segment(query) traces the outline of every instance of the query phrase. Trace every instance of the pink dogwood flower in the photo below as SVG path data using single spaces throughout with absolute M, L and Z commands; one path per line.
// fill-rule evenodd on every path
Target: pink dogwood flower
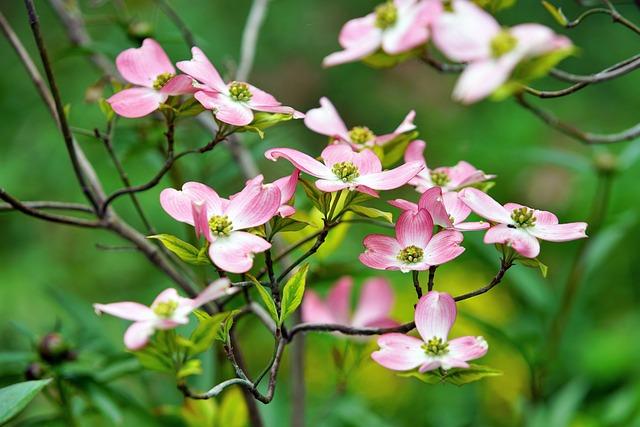
M 246 182 L 248 186 L 249 184 L 266 185 L 275 185 L 280 191 L 281 198 L 280 201 L 280 206 L 277 213 L 284 218 L 293 215 L 296 211 L 296 209 L 288 203 L 293 199 L 299 178 L 300 171 L 296 169 L 291 175 L 280 178 L 270 184 L 262 184 L 263 179 L 261 175 Z
M 281 157 L 289 161 L 298 169 L 320 179 L 316 181 L 316 187 L 325 192 L 334 192 L 346 189 L 359 191 L 373 196 L 378 197 L 376 190 L 389 190 L 397 188 L 405 184 L 424 167 L 417 162 L 411 162 L 383 172 L 380 160 L 371 150 L 367 149 L 356 153 L 350 146 L 342 144 L 334 144 L 326 147 L 321 154 L 324 163 L 320 162 L 308 155 L 294 149 L 284 148 L 269 149 L 265 153 L 266 158 L 274 161 Z
M 421 140 L 416 140 L 411 142 L 408 146 L 404 156 L 405 162 L 420 162 L 424 165 L 424 169 L 414 178 L 408 184 L 415 186 L 417 191 L 422 193 L 430 188 L 439 187 L 445 192 L 458 190 L 466 186 L 479 183 L 493 178 L 496 176 L 486 174 L 481 170 L 477 169 L 466 161 L 460 161 L 455 166 L 449 167 L 441 167 L 433 169 L 429 169 L 426 164 L 424 154 L 426 143 Z
M 398 323 L 389 317 L 393 305 L 394 297 L 390 284 L 386 279 L 378 277 L 369 279 L 363 284 L 359 300 L 353 314 L 351 310 L 350 298 L 353 285 L 353 278 L 349 276 L 344 276 L 337 281 L 331 289 L 325 301 L 315 291 L 307 290 L 302 303 L 302 320 L 307 323 L 324 323 L 346 325 L 356 327 L 396 327 Z
M 487 219 L 495 224 L 485 233 L 484 242 L 488 244 L 500 243 L 509 245 L 521 255 L 528 258 L 534 258 L 540 253 L 540 245 L 538 239 L 556 242 L 570 241 L 587 237 L 586 232 L 587 224 L 583 222 L 560 224 L 557 217 L 552 213 L 545 211 L 537 210 L 515 203 L 508 203 L 503 206 L 483 192 L 473 188 L 466 188 L 459 193 L 460 199 L 476 213 L 482 217 Z
M 126 347 L 131 350 L 138 350 L 144 347 L 156 330 L 167 330 L 189 323 L 188 315 L 199 307 L 230 292 L 230 281 L 225 278 L 213 282 L 194 299 L 181 297 L 175 289 L 169 288 L 160 293 L 149 307 L 135 302 L 120 302 L 108 304 L 94 304 L 94 308 L 97 314 L 106 313 L 126 320 L 130 320 L 134 322 L 127 330 L 124 336 L 124 342 Z
M 398 333 L 384 334 L 378 338 L 379 350 L 371 354 L 373 360 L 389 370 L 406 371 L 418 368 L 421 373 L 440 368 L 447 370 L 453 368 L 469 368 L 468 361 L 477 359 L 485 355 L 488 350 L 488 345 L 483 337 L 467 336 L 448 340 L 449 333 L 456 319 L 457 311 L 454 299 L 448 294 L 435 291 L 431 291 L 419 300 L 415 310 L 415 322 L 420 338 Z
M 366 236 L 363 242 L 366 251 L 359 256 L 360 261 L 365 265 L 371 268 L 383 270 L 399 270 L 403 272 L 428 270 L 431 266 L 443 264 L 455 258 L 464 252 L 464 248 L 459 245 L 464 238 L 460 232 L 453 230 L 446 230 L 433 234 L 433 221 L 429 213 L 423 208 L 416 211 L 408 210 L 401 214 L 395 226 L 396 237 L 376 234 Z
M 245 273 L 252 267 L 254 254 L 262 252 L 270 248 L 271 244 L 262 238 L 244 230 L 264 224 L 276 215 L 281 205 L 281 196 L 279 188 L 274 185 L 256 185 L 256 182 L 246 185 L 244 189 L 229 200 L 222 198 L 211 188 L 203 184 L 195 182 L 187 182 L 182 187 L 182 191 L 169 188 L 162 191 L 160 195 L 161 206 L 174 219 L 194 226 L 198 237 L 203 235 L 209 243 L 208 253 L 214 264 L 223 270 L 233 273 Z
M 191 78 L 186 75 L 176 75 L 175 70 L 167 55 L 159 44 L 155 40 L 148 38 L 143 41 L 141 48 L 130 48 L 120 53 L 116 59 L 117 69 L 124 79 L 135 86 L 116 93 L 107 100 L 117 114 L 124 117 L 135 118 L 146 116 L 156 110 L 171 96 L 194 92 Z
M 291 114 L 294 118 L 301 118 L 305 116 L 291 107 L 284 106 L 271 95 L 245 82 L 233 81 L 227 84 L 222 80 L 221 76 L 203 52 L 197 47 L 192 47 L 192 60 L 177 62 L 177 66 L 180 70 L 189 75 L 199 82 L 195 85 L 199 89 L 194 96 L 206 109 L 212 110 L 216 118 L 225 123 L 236 126 L 245 126 L 251 123 L 254 118 L 253 110 L 261 112 Z
M 508 80 L 515 67 L 523 60 L 540 56 L 555 51 L 572 48 L 572 42 L 567 38 L 557 34 L 547 27 L 537 24 L 523 24 L 508 28 L 503 27 L 488 13 L 468 0 L 453 0 L 450 11 L 445 10 L 433 24 L 432 28 L 434 44 L 448 57 L 454 61 L 468 63 L 459 79 L 454 90 L 453 97 L 466 104 L 475 102 L 491 94 Z
M 447 229 L 451 229 L 459 231 L 470 231 L 486 229 L 490 227 L 489 223 L 484 221 L 474 222 L 464 222 L 467 217 L 471 214 L 471 210 L 458 196 L 457 192 L 448 192 L 443 194 L 441 187 L 434 187 L 425 191 L 420 198 L 418 204 L 401 199 L 397 199 L 389 201 L 390 204 L 403 210 L 408 210 L 416 212 L 420 209 L 425 209 L 431 216 L 435 225 Z
M 377 136 L 367 127 L 363 126 L 354 126 L 349 131 L 334 106 L 327 97 L 320 98 L 320 108 L 316 108 L 308 111 L 305 116 L 304 123 L 311 130 L 317 133 L 328 136 L 336 141 L 346 143 L 357 150 L 368 147 L 381 146 L 391 141 L 404 133 L 414 130 L 416 125 L 412 124 L 416 114 L 413 110 L 409 112 L 401 124 L 396 128 L 394 132 L 388 134 Z
M 327 67 L 354 61 L 364 58 L 380 50 L 390 55 L 395 55 L 409 51 L 426 43 L 429 37 L 428 25 L 440 14 L 442 7 L 440 1 L 432 0 L 389 0 L 377 6 L 373 12 L 363 17 L 350 20 L 343 27 L 339 36 L 339 43 L 344 50 L 330 54 L 323 61 L 323 65 Z

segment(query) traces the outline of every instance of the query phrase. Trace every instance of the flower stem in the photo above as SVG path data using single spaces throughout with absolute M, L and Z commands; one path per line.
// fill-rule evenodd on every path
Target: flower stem
M 415 270 L 412 273 L 413 279 L 413 283 L 418 299 L 422 297 L 422 288 L 421 288 L 418 275 L 419 275 L 419 271 Z

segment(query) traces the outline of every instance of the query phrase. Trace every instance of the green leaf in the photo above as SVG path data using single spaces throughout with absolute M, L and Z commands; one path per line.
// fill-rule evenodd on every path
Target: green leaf
M 473 0 L 477 5 L 493 13 L 494 13 L 503 9 L 511 7 L 516 3 L 516 0 Z
M 197 115 L 201 113 L 205 110 L 201 103 L 194 98 L 190 98 L 190 99 L 186 101 L 179 107 L 177 111 L 179 117 L 189 117 Z
M 292 275 L 283 288 L 282 303 L 282 312 L 280 322 L 281 325 L 287 317 L 296 310 L 301 303 L 304 294 L 306 278 L 309 266 L 308 264 L 305 264 L 299 268 L 293 276 Z
M 103 415 L 110 420 L 113 425 L 119 425 L 122 421 L 122 414 L 117 404 L 114 399 L 110 394 L 110 390 L 105 386 L 94 381 L 90 381 L 85 385 L 84 390 L 87 394 L 93 406 Z
M 144 368 L 159 372 L 168 373 L 172 373 L 174 369 L 172 360 L 167 356 L 159 352 L 150 344 L 144 348 L 133 353 Z
M 234 387 L 223 395 L 219 408 L 219 412 L 218 425 L 222 427 L 244 427 L 249 426 L 248 411 L 240 388 Z
M 548 272 L 548 267 L 537 258 L 526 258 L 520 257 L 515 261 L 521 265 L 532 268 L 538 268 L 542 276 L 546 279 Z
M 412 58 L 420 56 L 423 51 L 423 47 L 421 47 L 396 55 L 390 55 L 381 50 L 378 51 L 362 59 L 363 63 L 373 68 L 389 68 Z
M 493 181 L 482 181 L 484 182 L 480 182 L 469 185 L 469 186 L 477 189 L 483 192 L 487 193 L 490 189 L 494 187 L 496 183 Z
M 381 147 L 384 154 L 381 160 L 383 168 L 387 168 L 392 166 L 402 159 L 409 143 L 417 138 L 420 133 L 416 131 L 412 131 L 398 136 Z
M 234 310 L 229 312 L 227 317 L 223 320 L 221 324 L 221 328 L 218 330 L 218 334 L 216 338 L 218 340 L 226 343 L 229 335 L 230 330 L 234 322 L 235 317 L 241 310 Z
M 45 380 L 28 381 L 14 384 L 0 389 L 0 425 L 6 423 L 26 407 L 41 390 L 51 382 L 51 379 L 43 379 Z
M 292 216 L 284 218 L 277 216 L 272 219 L 271 224 L 271 233 L 270 237 L 273 237 L 276 233 L 280 232 L 284 232 L 299 231 L 309 226 L 315 227 L 314 225 L 304 220 Z
M 469 368 L 455 368 L 448 370 L 436 370 L 428 371 L 424 373 L 420 373 L 416 371 L 400 374 L 401 377 L 414 377 L 426 383 L 431 384 L 448 383 L 459 386 L 478 381 L 487 377 L 501 376 L 503 372 L 486 366 L 471 364 Z
M 314 184 L 300 177 L 299 181 L 302 185 L 304 191 L 308 199 L 317 207 L 320 212 L 325 213 L 328 207 L 325 195 L 330 193 L 324 193 L 319 190 Z
M 99 105 L 100 110 L 108 121 L 112 120 L 114 118 L 115 114 L 110 104 L 104 98 L 100 98 L 98 102 L 98 107 Z
M 349 207 L 351 211 L 363 217 L 370 218 L 381 218 L 390 223 L 393 223 L 393 218 L 392 213 L 379 210 L 374 208 L 357 205 L 353 205 Z
M 181 379 L 185 378 L 189 376 L 198 375 L 202 373 L 202 367 L 200 359 L 190 359 L 179 369 L 176 375 L 176 379 Z
M 191 345 L 188 350 L 190 355 L 196 355 L 205 351 L 211 347 L 212 343 L 216 340 L 225 321 L 226 321 L 230 314 L 229 312 L 218 313 L 211 316 L 199 311 L 197 316 L 198 320 L 198 324 L 192 333 L 189 339 Z
M 557 7 L 549 2 L 545 0 L 543 0 L 542 3 L 544 7 L 559 24 L 564 27 L 568 24 L 568 20 L 562 11 L 562 9 Z
M 280 324 L 276 306 L 274 301 L 269 291 L 268 292 L 265 288 L 256 278 L 249 274 L 245 275 L 254 283 L 255 287 L 259 294 L 271 317 L 276 323 L 276 324 Z
M 291 120 L 294 116 L 292 114 L 280 113 L 256 112 L 254 115 L 254 120 L 248 125 L 237 128 L 237 132 L 248 132 L 246 131 L 257 133 L 261 139 L 265 138 L 263 130 L 271 127 L 283 122 Z
M 206 250 L 199 249 L 188 243 L 183 241 L 175 236 L 167 234 L 160 234 L 156 235 L 148 236 L 149 239 L 157 239 L 169 250 L 185 262 L 194 265 L 209 265 L 210 261 L 206 255 Z

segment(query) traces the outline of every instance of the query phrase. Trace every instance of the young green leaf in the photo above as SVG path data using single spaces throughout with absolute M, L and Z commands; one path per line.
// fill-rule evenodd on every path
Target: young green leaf
M 290 217 L 282 218 L 278 216 L 271 221 L 271 237 L 279 232 L 284 232 L 299 231 L 309 226 L 313 226 L 313 224 L 299 218 Z
M 544 7 L 559 24 L 564 27 L 568 24 L 568 20 L 564 14 L 561 8 L 559 8 L 547 1 L 543 0 L 542 3 Z
M 160 234 L 149 236 L 146 238 L 159 240 L 165 247 L 185 262 L 194 265 L 207 265 L 211 263 L 206 255 L 206 251 L 199 250 L 195 246 L 183 241 L 175 236 L 167 234 Z
M 202 373 L 202 368 L 200 359 L 190 359 L 180 368 L 176 374 L 176 378 L 179 380 L 193 375 L 198 375 Z
M 144 368 L 158 372 L 169 373 L 173 372 L 174 369 L 172 360 L 167 356 L 158 352 L 151 344 L 146 347 L 133 353 Z
M 0 425 L 3 425 L 22 411 L 41 390 L 51 382 L 51 379 L 40 380 L 21 382 L 0 389 Z
M 293 276 L 292 275 L 283 288 L 282 303 L 282 312 L 280 321 L 280 325 L 292 313 L 296 310 L 301 303 L 304 294 L 306 278 L 309 266 L 308 264 L 304 264 L 301 268 L 299 268 Z
M 205 317 L 202 314 L 198 316 L 198 325 L 193 331 L 189 339 L 192 344 L 189 349 L 189 353 L 191 356 L 199 354 L 210 348 L 213 342 L 217 339 L 224 322 L 226 321 L 230 314 L 228 311 Z
M 392 213 L 379 210 L 374 208 L 357 205 L 353 205 L 348 209 L 361 216 L 367 218 L 379 218 L 383 219 L 391 224 L 393 221 Z
M 272 298 L 270 292 L 268 292 L 256 278 L 249 274 L 246 276 L 254 283 L 255 287 L 259 294 L 262 300 L 273 320 L 278 324 L 280 324 L 279 318 L 276 307 L 275 303 Z
M 532 268 L 539 268 L 541 275 L 545 278 L 547 277 L 548 267 L 537 258 L 527 258 L 519 257 L 516 262 L 524 266 Z
M 431 384 L 448 383 L 459 386 L 478 381 L 484 378 L 503 375 L 503 372 L 486 366 L 471 364 L 469 368 L 455 368 L 444 371 L 436 370 L 428 371 L 424 373 L 414 372 L 399 374 L 402 377 L 414 377 L 426 383 Z

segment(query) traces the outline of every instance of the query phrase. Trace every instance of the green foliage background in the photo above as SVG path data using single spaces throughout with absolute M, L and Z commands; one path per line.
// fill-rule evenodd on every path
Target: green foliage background
M 307 412 L 309 426 L 610 426 L 640 426 L 640 369 L 637 352 L 640 338 L 638 228 L 640 189 L 640 140 L 608 147 L 587 147 L 547 127 L 511 100 L 462 107 L 449 99 L 456 76 L 442 75 L 415 60 L 387 70 L 374 70 L 357 63 L 326 70 L 319 65 L 325 55 L 337 49 L 337 34 L 343 23 L 372 9 L 374 1 L 273 0 L 260 39 L 251 82 L 303 112 L 316 106 L 321 95 L 330 97 L 349 126 L 365 124 L 380 134 L 394 129 L 408 111 L 415 108 L 421 137 L 426 140 L 429 166 L 451 165 L 462 159 L 499 176 L 491 195 L 502 201 L 515 201 L 556 212 L 562 222 L 587 220 L 598 186 L 593 159 L 614 155 L 623 170 L 614 175 L 603 228 L 591 243 L 584 275 L 559 351 L 550 365 L 543 399 L 532 399 L 531 363 L 545 356 L 544 344 L 579 243 L 543 244 L 542 261 L 549 265 L 549 278 L 543 279 L 533 270 L 517 266 L 494 292 L 459 305 L 460 317 L 453 334 L 484 334 L 491 346 L 482 363 L 504 371 L 504 375 L 464 387 L 427 385 L 410 378 L 402 378 L 374 364 L 368 356 L 376 345 L 350 341 L 327 335 L 309 335 L 306 340 Z M 122 244 L 107 233 L 47 224 L 13 213 L 0 213 L 0 353 L 30 350 L 30 340 L 57 327 L 79 348 L 81 364 L 90 371 L 125 359 L 121 338 L 126 322 L 92 314 L 91 303 L 130 300 L 149 303 L 155 294 L 172 284 L 134 251 L 101 251 L 95 246 Z M 62 140 L 9 44 L 1 41 L 2 75 L 0 82 L 0 186 L 23 200 L 84 201 L 74 181 Z M 497 15 L 504 24 L 538 21 L 566 34 L 581 48 L 579 55 L 560 64 L 562 69 L 578 73 L 591 73 L 637 53 L 638 38 L 603 15 L 591 17 L 574 30 L 561 30 L 537 1 L 524 0 Z M 639 72 L 614 81 L 595 85 L 567 98 L 539 102 L 570 121 L 594 132 L 613 132 L 638 122 Z M 98 104 L 85 102 L 85 90 L 100 78 L 85 57 L 89 52 L 72 48 L 48 2 L 38 1 L 43 28 L 72 126 L 88 129 L 105 126 Z M 250 0 L 171 0 L 172 4 L 194 33 L 200 46 L 220 69 L 233 69 Z M 223 146 L 205 155 L 181 161 L 177 173 L 140 197 L 157 230 L 191 239 L 190 233 L 162 212 L 157 199 L 161 189 L 188 180 L 203 180 L 225 196 L 240 189 L 244 180 Z M 177 411 L 166 405 L 181 405 L 181 396 L 170 379 L 151 373 L 124 376 L 114 383 L 113 393 L 123 425 L 182 425 L 178 418 L 156 416 Z M 114 143 L 134 183 L 146 181 L 163 163 L 157 147 L 162 140 L 162 128 L 147 120 L 119 120 Z M 466 234 L 467 251 L 459 260 L 438 270 L 437 288 L 454 294 L 484 285 L 498 268 L 494 249 L 481 244 L 481 234 Z M 357 262 L 362 237 L 375 230 L 359 225 L 348 228 L 346 240 L 322 251 L 308 287 L 323 291 L 343 272 L 352 272 L 358 282 L 378 274 Z M 261 155 L 268 147 L 289 146 L 317 155 L 327 141 L 293 120 L 269 131 L 263 142 L 253 135 L 242 136 L 269 181 L 291 171 L 287 162 L 269 163 Z M 92 48 L 113 58 L 123 49 L 137 45 L 123 26 L 108 17 L 117 16 L 110 1 L 80 1 L 94 39 Z M 125 1 L 130 16 L 151 25 L 152 33 L 175 61 L 191 56 L 179 33 L 152 1 Z M 270 356 L 272 342 L 256 321 L 243 320 L 238 329 L 251 373 L 259 372 Z M 288 350 L 274 403 L 260 408 L 270 426 L 286 425 L 290 412 Z M 120 185 L 102 146 L 95 139 L 77 137 L 109 190 Z M 409 275 L 387 274 L 397 294 L 394 315 L 405 322 L 411 318 L 414 296 Z M 0 8 L 32 53 L 36 54 L 21 1 L 0 3 Z M 192 121 L 178 127 L 179 147 L 203 145 L 209 136 Z M 214 354 L 207 356 L 206 374 L 195 383 L 202 390 L 232 373 L 216 366 Z M 18 382 L 25 362 L 8 363 L 0 363 L 4 383 Z M 115 205 L 137 228 L 141 226 L 126 197 Z M 45 399 L 38 398 L 26 416 L 52 412 Z M 619 9 L 638 23 L 639 8 L 629 1 Z M 579 10 L 574 1 L 556 1 L 570 18 Z M 112 425 L 108 417 L 87 415 L 86 425 Z M 561 88 L 563 84 L 547 79 L 535 83 L 537 89 Z M 337 367 L 335 354 L 348 352 L 342 368 Z M 409 189 L 397 195 L 417 198 Z M 196 417 L 195 425 L 212 425 Z

